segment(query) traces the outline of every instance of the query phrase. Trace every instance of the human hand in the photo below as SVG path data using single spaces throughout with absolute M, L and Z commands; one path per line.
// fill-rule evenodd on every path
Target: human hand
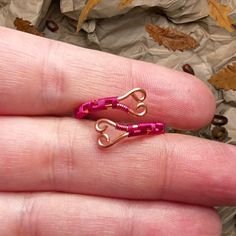
M 212 206 L 219 205 L 231 205 L 236 203 L 236 178 L 234 174 L 236 167 L 236 150 L 234 146 L 176 134 L 168 134 L 150 137 L 129 139 L 107 150 L 101 150 L 97 146 L 93 120 L 76 120 L 68 115 L 79 105 L 88 100 L 109 96 L 120 95 L 135 87 L 142 87 L 148 92 L 147 103 L 149 111 L 144 121 L 161 121 L 177 129 L 198 129 L 210 122 L 215 111 L 215 101 L 213 95 L 203 83 L 188 74 L 171 70 L 157 65 L 126 59 L 96 51 L 89 50 L 61 43 L 0 27 L 0 112 L 1 116 L 0 157 L 0 235 L 8 236 L 23 235 L 57 236 L 78 235 L 136 235 L 166 236 L 171 235 L 191 236 L 220 235 L 220 221 Z M 99 115 L 120 121 L 129 119 L 127 115 L 110 112 Z

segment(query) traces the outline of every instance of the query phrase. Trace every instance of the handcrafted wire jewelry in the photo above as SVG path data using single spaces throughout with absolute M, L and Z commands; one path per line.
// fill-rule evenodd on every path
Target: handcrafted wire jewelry
M 106 110 L 109 108 L 122 110 L 123 111 L 131 114 L 135 116 L 140 117 L 144 116 L 147 112 L 147 108 L 145 104 L 144 105 L 144 101 L 146 98 L 146 94 L 145 90 L 139 88 L 135 88 L 124 95 L 119 97 L 113 97 L 103 98 L 85 103 L 83 104 L 75 110 L 75 116 L 77 119 L 81 119 L 93 112 L 102 111 L 102 110 Z M 123 103 L 120 102 L 130 97 L 132 97 L 137 103 L 136 109 L 132 109 Z
M 120 141 L 125 138 L 130 137 L 145 135 L 157 135 L 164 134 L 165 132 L 165 125 L 162 123 L 143 123 L 128 125 L 124 125 L 117 123 L 114 122 L 108 119 L 100 119 L 95 123 L 95 127 L 96 131 L 100 134 L 98 138 L 98 145 L 103 148 L 107 148 L 112 146 Z M 124 131 L 124 132 L 114 139 L 112 141 L 108 133 L 106 133 L 106 132 L 109 127 L 109 126 L 115 128 L 115 129 L 120 131 Z
M 139 88 L 135 88 L 124 95 L 119 97 L 111 97 L 103 98 L 87 102 L 83 104 L 75 110 L 75 116 L 77 119 L 81 119 L 85 117 L 91 113 L 109 109 L 117 109 L 133 115 L 139 117 L 144 116 L 148 111 L 147 107 L 144 102 L 147 96 L 145 90 Z M 149 123 L 128 124 L 124 124 L 116 123 L 108 119 L 99 119 L 95 124 L 95 130 L 99 133 L 98 142 L 99 147 L 104 148 L 110 147 L 114 145 L 120 141 L 125 138 L 138 136 L 145 135 L 157 135 L 164 134 L 166 129 L 165 124 L 157 122 Z M 122 133 L 113 139 L 111 137 L 107 132 L 109 127 L 111 127 L 118 131 L 123 131 Z M 135 108 L 133 109 L 121 101 L 128 99 L 129 97 L 133 98 L 137 103 Z

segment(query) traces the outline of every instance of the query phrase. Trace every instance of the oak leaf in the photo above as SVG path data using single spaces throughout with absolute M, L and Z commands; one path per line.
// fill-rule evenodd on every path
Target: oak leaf
M 233 20 L 228 16 L 229 14 L 232 10 L 229 6 L 218 3 L 217 0 L 208 0 L 209 8 L 210 6 L 210 11 L 209 15 L 216 21 L 218 22 L 219 26 L 220 26 L 226 29 L 227 31 L 232 32 L 234 31 L 233 22 Z
M 87 18 L 89 13 L 95 6 L 99 4 L 102 0 L 88 0 L 86 4 L 82 10 L 81 15 L 80 13 L 79 20 L 77 26 L 77 31 L 78 33 L 81 29 L 82 25 Z
M 233 65 L 229 65 L 224 68 L 214 75 L 208 80 L 208 82 L 218 89 L 222 89 L 227 91 L 228 90 L 233 89 L 231 90 L 236 90 L 236 63 L 231 64 Z
M 119 4 L 118 8 L 121 10 L 130 5 L 133 1 L 134 0 L 121 0 Z
M 17 30 L 25 32 L 36 35 L 41 36 L 45 35 L 43 33 L 38 31 L 36 27 L 32 25 L 30 21 L 24 20 L 21 18 L 16 18 L 14 22 L 14 24 Z
M 148 24 L 145 27 L 146 30 L 153 39 L 161 45 L 162 45 L 169 49 L 174 51 L 179 50 L 181 51 L 198 48 L 199 44 L 194 38 L 189 35 L 171 28 L 163 28 L 156 25 Z

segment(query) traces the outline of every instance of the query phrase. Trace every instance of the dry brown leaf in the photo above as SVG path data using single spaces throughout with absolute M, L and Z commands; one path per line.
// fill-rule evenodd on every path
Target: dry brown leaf
M 14 22 L 14 24 L 17 30 L 25 32 L 36 35 L 41 36 L 43 36 L 43 33 L 38 31 L 36 27 L 32 25 L 30 21 L 24 20 L 21 18 L 16 18 Z
M 134 0 L 121 0 L 119 4 L 118 8 L 121 10 L 130 5 L 133 1 Z
M 77 31 L 78 33 L 81 29 L 81 27 L 84 22 L 87 18 L 90 11 L 98 4 L 103 0 L 88 0 L 86 4 L 82 10 L 82 12 L 81 12 L 77 26 Z
M 199 44 L 193 37 L 177 30 L 169 28 L 163 28 L 156 25 L 148 24 L 145 26 L 146 30 L 153 39 L 161 45 L 162 45 L 169 49 L 174 51 L 179 50 L 181 51 L 198 48 Z
M 236 63 L 231 64 L 233 65 L 229 65 L 221 70 L 216 74 L 211 77 L 211 78 L 207 81 L 218 89 L 231 90 L 229 89 L 236 90 Z
M 232 10 L 229 6 L 218 3 L 217 0 L 208 0 L 208 2 L 210 9 L 210 13 L 209 13 L 212 18 L 216 21 L 217 21 L 219 25 L 227 30 L 227 31 L 232 32 L 234 31 L 233 22 L 233 20 L 228 16 L 229 14 Z

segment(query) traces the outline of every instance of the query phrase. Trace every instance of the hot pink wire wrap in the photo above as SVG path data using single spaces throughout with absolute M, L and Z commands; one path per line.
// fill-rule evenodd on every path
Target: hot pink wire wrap
M 88 102 L 83 104 L 78 108 L 75 111 L 75 116 L 77 119 L 81 119 L 83 118 L 90 113 L 93 112 L 104 110 L 105 110 L 109 107 L 106 106 L 109 106 L 114 109 L 119 109 L 124 111 L 128 113 L 129 112 L 129 108 L 125 105 L 121 103 L 119 103 L 118 98 L 119 97 L 107 97 L 109 98 L 104 98 Z
M 165 132 L 165 124 L 161 123 L 141 123 L 137 125 L 124 125 L 116 124 L 116 129 L 123 131 L 125 131 L 129 133 L 129 137 L 144 135 L 155 135 L 164 134 Z

